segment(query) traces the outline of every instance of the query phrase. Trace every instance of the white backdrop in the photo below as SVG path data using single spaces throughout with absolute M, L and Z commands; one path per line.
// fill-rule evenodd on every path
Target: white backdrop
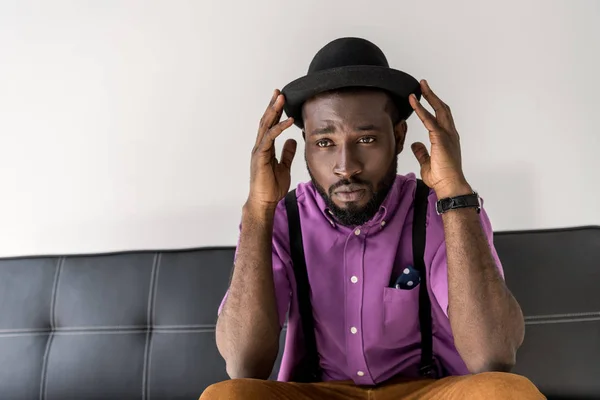
M 600 0 L 422 1 L 299 0 L 211 1 L 103 0 L 0 1 L 0 255 L 48 254 L 235 244 L 241 207 L 248 192 L 249 158 L 257 123 L 273 89 L 303 74 L 316 50 L 339 36 L 362 36 L 382 47 L 392 65 L 428 82 L 452 108 L 462 139 L 466 176 L 484 198 L 496 230 L 559 227 L 600 223 L 600 144 L 598 122 L 600 106 Z M 409 141 L 426 140 L 425 131 L 415 116 L 409 120 Z M 293 182 L 307 179 L 301 145 L 293 169 Z M 400 172 L 416 171 L 417 164 L 410 150 L 401 155 Z M 296 127 L 285 136 L 300 136 Z

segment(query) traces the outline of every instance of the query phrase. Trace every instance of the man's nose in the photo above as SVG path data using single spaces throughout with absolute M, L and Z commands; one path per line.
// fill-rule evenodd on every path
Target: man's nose
M 363 168 L 362 164 L 353 150 L 347 146 L 339 146 L 339 150 L 336 156 L 336 161 L 333 172 L 341 179 L 347 180 L 361 173 Z

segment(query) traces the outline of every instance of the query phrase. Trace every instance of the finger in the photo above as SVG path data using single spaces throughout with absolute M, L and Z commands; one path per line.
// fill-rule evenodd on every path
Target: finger
M 274 124 L 280 121 L 274 122 L 277 117 L 278 111 L 278 107 L 280 107 L 279 116 L 280 116 L 283 109 L 283 104 L 282 104 L 283 99 L 279 90 L 275 88 L 272 98 L 261 119 L 260 119 L 258 132 L 256 141 L 255 145 L 258 146 L 262 140 L 262 138 L 264 135 Z
M 297 148 L 297 144 L 296 140 L 292 139 L 288 139 L 285 143 L 282 150 L 280 163 L 288 169 L 291 169 L 292 162 L 294 158 Z
M 422 143 L 420 142 L 416 142 L 411 145 L 411 150 L 412 150 L 420 165 L 421 167 L 425 164 L 430 161 L 430 156 L 426 146 Z
M 423 106 L 418 100 L 414 94 L 409 95 L 409 102 L 413 109 L 417 115 L 421 120 L 426 128 L 429 132 L 433 132 L 439 130 L 439 126 L 437 122 L 435 117 L 426 109 Z
M 280 123 L 283 112 L 284 99 L 283 95 L 279 95 L 276 101 L 272 107 L 272 114 L 270 115 L 270 119 L 264 129 L 266 133 L 270 129 Z M 261 138 L 264 137 L 264 133 Z
M 434 110 L 439 124 L 444 127 L 449 131 L 454 127 L 454 123 L 450 108 L 447 104 L 442 101 L 432 90 L 426 80 L 422 80 L 421 83 L 422 92 L 423 96 L 432 107 Z
M 269 128 L 277 124 L 281 121 L 281 118 L 284 110 L 285 98 L 285 97 L 282 93 L 277 100 L 281 103 L 275 109 L 276 113 L 270 127 Z
M 265 111 L 265 113 L 270 109 L 268 108 L 272 107 L 281 92 L 280 93 L 279 89 L 274 89 L 270 102 Z
M 258 147 L 259 150 L 263 152 L 268 152 L 273 150 L 274 146 L 274 141 L 283 131 L 287 129 L 293 125 L 293 119 L 291 117 L 277 124 L 267 131 Z
M 274 124 L 274 120 L 277 114 L 278 108 L 283 106 L 280 103 L 283 101 L 281 93 L 276 88 L 274 95 L 260 120 L 259 125 L 259 135 L 264 135 Z
M 255 143 L 255 149 L 256 149 L 261 141 L 263 136 L 266 131 L 266 129 L 262 129 L 262 128 L 265 124 L 265 120 L 269 111 L 269 109 L 271 109 L 277 98 L 280 93 L 278 89 L 275 89 L 270 100 L 268 105 L 259 122 L 259 127 Z

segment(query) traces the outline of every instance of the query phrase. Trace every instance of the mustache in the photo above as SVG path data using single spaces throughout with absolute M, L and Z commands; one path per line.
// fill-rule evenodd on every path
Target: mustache
M 372 186 L 370 182 L 363 180 L 359 178 L 354 178 L 350 179 L 344 179 L 339 181 L 331 186 L 328 191 L 329 192 L 329 196 L 332 197 L 337 189 L 344 186 L 355 185 L 359 185 L 368 187 L 372 190 Z

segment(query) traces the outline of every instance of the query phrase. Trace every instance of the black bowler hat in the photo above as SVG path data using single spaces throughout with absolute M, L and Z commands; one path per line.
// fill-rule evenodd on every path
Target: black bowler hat
M 286 100 L 284 109 L 288 117 L 293 117 L 297 126 L 303 128 L 302 113 L 302 106 L 304 102 L 318 94 L 337 89 L 352 87 L 361 87 L 381 89 L 387 92 L 391 96 L 399 111 L 401 119 L 407 119 L 413 111 L 408 101 L 409 95 L 413 93 L 420 99 L 421 95 L 420 84 L 415 78 L 404 72 L 390 68 L 387 59 L 379 47 L 369 41 L 359 38 L 340 38 L 329 43 L 316 54 L 309 67 L 307 75 L 295 80 L 284 87 L 282 91 Z

